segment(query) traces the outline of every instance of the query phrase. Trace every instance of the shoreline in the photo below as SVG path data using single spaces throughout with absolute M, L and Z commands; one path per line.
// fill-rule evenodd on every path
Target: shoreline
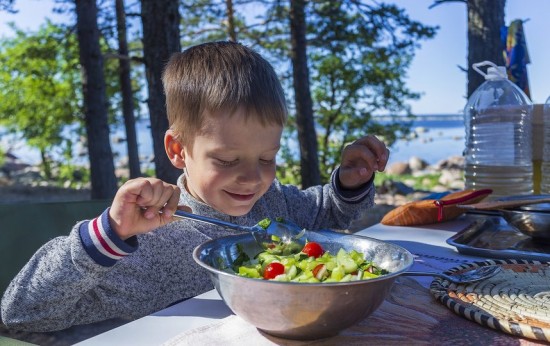
M 433 165 L 417 157 L 412 157 L 406 162 L 395 162 L 387 167 L 384 174 L 395 178 L 385 180 L 383 184 L 376 186 L 375 205 L 399 206 L 413 200 L 422 198 L 428 194 L 463 189 L 464 185 L 462 175 L 464 162 L 462 157 L 452 156 Z M 76 188 L 69 188 L 71 182 L 67 181 L 64 187 L 60 187 L 47 182 L 41 176 L 37 167 L 24 164 L 18 166 L 16 162 L 10 162 L 11 170 L 6 174 L 6 164 L 0 169 L 0 195 L 4 198 L 0 199 L 0 204 L 86 201 L 91 199 L 89 186 L 83 184 Z M 423 182 L 424 177 L 440 174 L 436 186 L 428 189 L 417 188 L 413 187 L 417 181 Z M 122 175 L 123 167 L 116 170 Z

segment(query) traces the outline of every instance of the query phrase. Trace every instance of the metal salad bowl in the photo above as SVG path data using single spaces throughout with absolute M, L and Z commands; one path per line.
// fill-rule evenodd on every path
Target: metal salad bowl
M 242 277 L 235 274 L 231 268 L 239 254 L 237 243 L 251 259 L 262 250 L 250 234 L 234 235 L 211 240 L 198 246 L 193 253 L 194 260 L 208 271 L 215 287 L 224 301 L 233 312 L 265 333 L 282 338 L 308 340 L 334 336 L 340 331 L 357 323 L 371 314 L 382 304 L 397 277 L 408 270 L 413 265 L 413 256 L 407 249 L 380 240 L 323 230 L 310 234 L 307 240 L 319 242 L 326 251 L 336 254 L 341 247 L 348 251 L 354 249 L 364 254 L 378 266 L 391 272 L 374 279 L 339 283 L 298 283 L 271 281 Z
M 541 203 L 539 204 L 533 204 L 528 206 L 524 206 L 512 209 L 504 209 L 500 210 L 502 217 L 506 220 L 508 224 L 524 234 L 534 238 L 534 240 L 538 240 L 546 242 L 550 241 L 550 203 Z
M 535 240 L 546 242 L 550 241 L 550 203 L 544 202 L 546 203 L 535 203 L 523 205 L 508 209 L 500 209 L 499 212 L 509 225 L 513 227 L 522 233 L 531 237 Z M 523 199 L 535 201 L 544 198 L 550 197 L 550 195 L 532 195 L 528 196 L 511 196 L 501 200 L 508 201 Z

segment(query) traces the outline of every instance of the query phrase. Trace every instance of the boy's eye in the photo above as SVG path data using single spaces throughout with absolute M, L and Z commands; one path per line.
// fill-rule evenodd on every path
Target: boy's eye
M 237 160 L 228 161 L 220 159 L 216 159 L 216 160 L 219 165 L 226 166 L 230 166 L 235 164 L 239 161 Z
M 263 164 L 273 164 L 275 161 L 275 159 L 260 159 L 260 162 Z

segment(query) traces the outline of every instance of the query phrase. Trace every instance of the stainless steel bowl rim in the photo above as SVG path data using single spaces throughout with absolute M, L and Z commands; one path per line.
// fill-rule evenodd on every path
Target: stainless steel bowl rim
M 389 293 L 398 275 L 412 267 L 414 260 L 413 255 L 401 246 L 371 238 L 330 231 L 320 231 L 308 233 L 308 240 L 320 242 L 325 249 L 335 254 L 341 247 L 347 250 L 354 249 L 363 253 L 367 259 L 371 259 L 382 268 L 389 270 L 390 274 L 384 275 L 374 279 L 335 283 L 295 283 L 246 278 L 227 271 L 239 254 L 239 248 L 243 249 L 251 258 L 262 250 L 250 234 L 233 235 L 208 241 L 195 248 L 193 252 L 193 259 L 206 270 L 218 292 L 227 306 L 237 315 L 264 332 L 274 336 L 292 339 L 318 339 L 332 336 L 364 319 L 380 306 Z M 258 305 L 253 302 L 263 302 Z
M 409 264 L 406 265 L 400 270 L 383 275 L 379 277 L 366 280 L 351 281 L 345 282 L 319 283 L 309 283 L 287 282 L 271 280 L 263 280 L 263 282 L 276 285 L 289 285 L 312 286 L 326 286 L 349 285 L 359 285 L 368 282 L 378 281 L 396 277 L 409 270 L 413 263 L 413 255 L 406 249 L 398 245 L 377 239 L 364 236 L 359 236 L 351 234 L 344 234 L 337 232 L 326 230 L 321 230 L 315 233 L 328 237 L 327 241 L 338 243 L 337 239 L 341 237 L 354 237 L 382 244 L 389 244 L 407 254 L 411 260 Z M 214 239 L 205 242 L 195 248 L 193 252 L 193 257 L 196 263 L 197 263 L 204 268 L 213 272 L 219 275 L 234 277 L 240 280 L 252 280 L 257 281 L 258 279 L 241 276 L 237 274 L 222 270 L 205 263 L 201 259 L 201 251 L 210 244 L 221 241 L 219 239 L 232 239 L 246 241 L 250 239 L 253 239 L 251 235 L 246 234 L 232 235 Z
M 550 203 L 536 203 L 538 204 L 533 204 L 522 206 L 516 208 L 512 208 L 511 210 L 522 211 L 536 212 L 543 213 L 550 213 Z

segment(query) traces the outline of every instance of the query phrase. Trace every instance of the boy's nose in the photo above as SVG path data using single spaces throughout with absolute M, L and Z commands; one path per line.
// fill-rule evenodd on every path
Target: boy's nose
M 239 175 L 239 179 L 238 179 L 240 183 L 254 183 L 261 180 L 261 171 L 259 165 L 255 164 L 244 165 Z

